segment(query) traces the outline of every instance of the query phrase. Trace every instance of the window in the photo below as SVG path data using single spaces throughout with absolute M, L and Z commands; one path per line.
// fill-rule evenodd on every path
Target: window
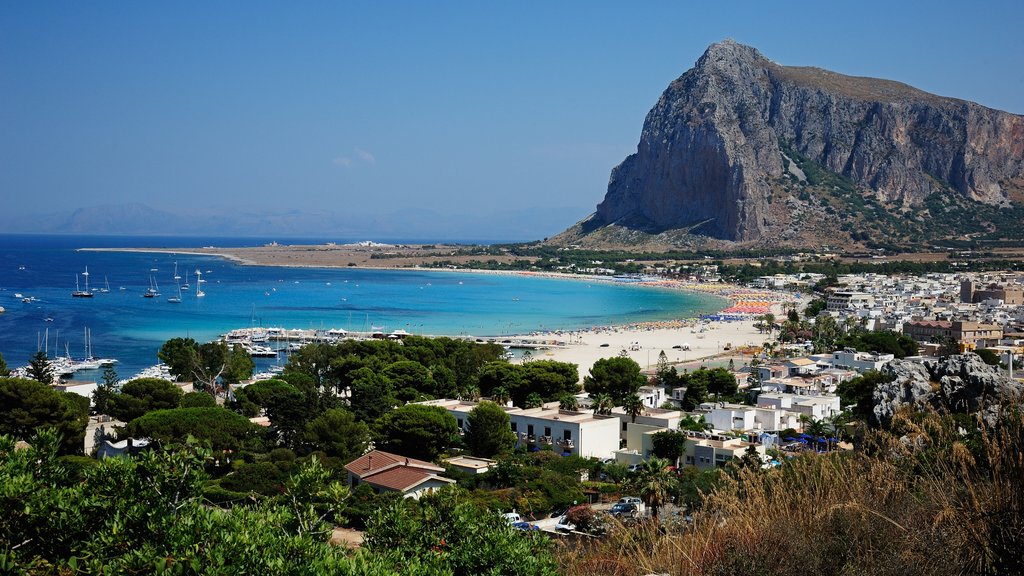
M 458 418 L 457 421 L 458 428 L 462 429 L 463 427 L 463 420 L 460 418 Z
M 622 424 L 622 430 L 623 432 L 627 431 L 627 422 L 623 421 Z
M 511 429 L 513 432 L 517 432 L 517 423 L 515 422 L 511 422 Z
M 545 427 L 544 430 L 544 436 L 551 436 L 551 428 L 549 427 Z
M 565 430 L 563 433 L 563 439 L 566 440 L 570 440 L 572 439 L 572 435 L 570 430 Z
M 534 427 L 531 423 L 530 425 L 529 423 L 527 432 L 530 436 L 534 435 Z

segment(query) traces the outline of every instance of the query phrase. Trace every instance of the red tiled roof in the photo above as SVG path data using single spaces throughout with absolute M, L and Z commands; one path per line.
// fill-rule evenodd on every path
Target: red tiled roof
M 362 478 L 389 468 L 399 466 L 420 469 L 430 472 L 444 472 L 444 468 L 435 465 L 431 463 L 378 450 L 374 450 L 345 465 L 347 470 L 358 477 Z
M 397 466 L 386 470 L 363 477 L 362 481 L 369 484 L 393 490 L 404 492 L 430 479 L 434 479 L 453 484 L 454 480 L 444 478 L 417 468 L 401 466 Z

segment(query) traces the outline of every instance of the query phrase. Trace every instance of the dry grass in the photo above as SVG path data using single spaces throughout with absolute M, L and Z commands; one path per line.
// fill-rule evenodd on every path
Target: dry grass
M 608 539 L 563 553 L 562 573 L 576 575 L 667 573 L 675 575 L 777 574 L 870 575 L 1020 574 L 1024 570 L 1024 417 L 1009 415 L 1000 431 L 984 430 L 967 438 L 958 433 L 956 423 L 935 415 L 897 420 L 898 436 L 881 433 L 868 434 L 863 452 L 825 456 L 805 455 L 772 472 L 742 472 L 708 496 L 691 529 L 663 531 L 652 525 L 616 529 Z

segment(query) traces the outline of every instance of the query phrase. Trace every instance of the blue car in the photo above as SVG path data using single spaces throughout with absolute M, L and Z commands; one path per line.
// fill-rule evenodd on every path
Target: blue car
M 525 521 L 521 521 L 510 524 L 514 527 L 523 530 L 530 531 L 535 531 L 541 529 L 537 526 Z

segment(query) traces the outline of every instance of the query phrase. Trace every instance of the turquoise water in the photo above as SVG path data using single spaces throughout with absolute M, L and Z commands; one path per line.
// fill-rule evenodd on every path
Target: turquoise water
M 91 329 L 94 356 L 118 358 L 118 372 L 125 377 L 157 361 L 156 353 L 162 343 L 171 337 L 188 336 L 204 342 L 232 329 L 259 325 L 264 327 L 405 330 L 414 334 L 492 336 L 686 317 L 721 309 L 721 299 L 671 290 L 576 280 L 434 271 L 290 268 L 239 265 L 217 257 L 175 254 L 77 251 L 78 247 L 167 245 L 172 241 L 181 246 L 254 244 L 253 240 L 111 238 L 0 236 L 0 303 L 7 311 L 0 316 L 0 351 L 11 367 L 26 363 L 48 334 L 50 354 L 84 356 L 84 328 Z M 76 273 L 88 266 L 91 289 L 110 285 L 110 293 L 95 293 L 94 298 L 71 298 Z M 183 291 L 181 304 L 170 304 L 166 298 L 177 295 L 173 278 L 176 261 L 179 275 L 191 281 L 191 290 Z M 205 298 L 195 298 L 196 270 L 203 272 Z M 163 295 L 144 299 L 152 275 Z M 15 294 L 37 299 L 26 305 Z M 92 379 L 96 374 L 79 373 L 77 378 Z

